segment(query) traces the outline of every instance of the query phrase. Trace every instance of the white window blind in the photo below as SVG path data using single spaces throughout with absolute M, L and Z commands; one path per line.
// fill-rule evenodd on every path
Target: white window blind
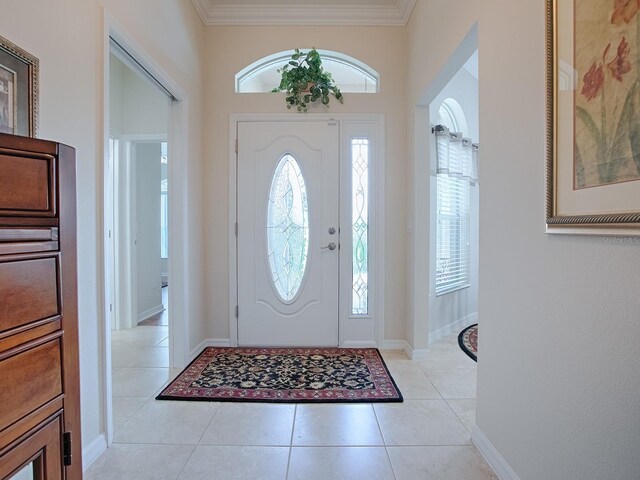
M 478 148 L 459 133 L 450 133 L 446 127 L 438 126 L 435 130 L 437 141 L 436 145 L 437 155 L 437 201 L 436 263 L 436 296 L 468 287 L 470 279 L 470 186 L 477 183 L 477 157 L 472 151 Z

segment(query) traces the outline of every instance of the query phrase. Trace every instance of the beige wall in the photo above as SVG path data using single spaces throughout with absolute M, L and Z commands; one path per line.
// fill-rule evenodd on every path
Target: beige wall
M 614 243 L 599 237 L 545 235 L 544 221 L 545 201 L 545 84 L 545 2 L 538 0 L 503 1 L 499 0 L 474 1 L 418 1 L 409 26 L 409 50 L 414 60 L 409 66 L 409 132 L 413 130 L 414 106 L 432 93 L 449 58 L 477 19 L 479 36 L 479 109 L 481 146 L 480 185 L 479 361 L 478 365 L 477 426 L 522 480 L 636 479 L 640 470 L 640 379 L 638 362 L 640 295 L 640 242 Z
M 332 101 L 330 112 L 336 113 L 381 113 L 386 115 L 386 262 L 386 339 L 405 339 L 405 251 L 397 246 L 406 243 L 405 204 L 405 124 L 406 34 L 403 28 L 333 27 L 209 27 L 207 31 L 206 114 L 204 126 L 205 130 L 207 166 L 205 174 L 205 209 L 207 277 L 206 289 L 209 293 L 208 316 L 210 323 L 208 337 L 229 339 L 229 270 L 228 266 L 229 182 L 229 117 L 235 113 L 287 113 L 296 119 L 300 114 L 286 109 L 282 94 L 234 94 L 234 76 L 238 71 L 264 56 L 287 49 L 311 47 L 339 51 L 365 62 L 381 74 L 380 91 L 379 95 L 345 94 L 344 106 Z M 314 111 L 324 112 L 321 108 Z
M 103 209 L 102 205 L 103 125 L 103 5 L 189 96 L 190 201 L 194 206 L 199 199 L 201 150 L 201 62 L 203 57 L 204 27 L 189 2 L 166 0 L 68 0 L 52 2 L 40 0 L 0 0 L 0 31 L 2 35 L 40 59 L 40 137 L 64 142 L 77 148 L 78 206 L 78 254 L 82 428 L 83 446 L 87 446 L 104 432 L 102 376 L 103 367 L 102 262 L 101 254 Z M 200 234 L 195 226 L 200 224 L 199 214 L 192 214 L 190 232 L 196 243 L 192 248 L 198 249 Z M 194 315 L 202 314 L 200 291 L 194 291 L 191 300 Z M 200 263 L 191 258 L 191 263 L 195 268 Z
M 487 0 L 480 13 L 480 119 L 483 150 L 480 233 L 480 344 L 487 355 L 480 360 L 478 387 L 478 425 L 523 479 L 587 479 L 638 478 L 640 467 L 640 376 L 639 371 L 640 243 L 620 244 L 606 243 L 602 237 L 557 236 L 544 234 L 545 42 L 544 2 L 537 0 L 504 1 Z M 523 20 L 507 22 L 505 18 Z

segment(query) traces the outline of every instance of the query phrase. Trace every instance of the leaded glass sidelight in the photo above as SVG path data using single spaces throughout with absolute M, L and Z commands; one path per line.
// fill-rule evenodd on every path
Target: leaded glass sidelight
M 297 294 L 301 286 L 306 272 L 309 241 L 309 229 L 307 196 L 305 182 L 299 164 L 292 155 L 286 154 L 281 159 L 274 172 L 269 195 L 267 215 L 267 250 L 272 280 L 277 293 L 285 303 L 291 302 Z
M 369 259 L 368 255 L 369 211 L 369 187 L 368 183 L 369 173 L 369 138 L 352 138 L 352 238 L 353 242 L 352 251 L 352 315 L 368 315 L 368 273 Z

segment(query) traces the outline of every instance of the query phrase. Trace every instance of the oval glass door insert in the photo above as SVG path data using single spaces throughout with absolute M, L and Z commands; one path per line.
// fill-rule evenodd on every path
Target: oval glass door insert
M 278 295 L 284 303 L 291 303 L 300 290 L 306 272 L 309 241 L 309 228 L 307 196 L 305 182 L 299 164 L 292 155 L 287 154 L 282 157 L 275 170 L 272 179 L 268 202 L 266 228 L 268 257 L 272 281 Z

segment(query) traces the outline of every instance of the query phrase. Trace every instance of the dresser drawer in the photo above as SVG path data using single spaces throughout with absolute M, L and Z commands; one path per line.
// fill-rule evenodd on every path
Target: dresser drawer
M 20 348 L 10 351 L 0 353 L 0 407 L 0 432 L 4 430 L 10 425 L 36 410 L 42 405 L 54 399 L 62 394 L 61 356 L 61 343 L 59 337 L 42 344 L 24 350 Z
M 14 475 L 26 466 L 30 467 L 28 475 L 26 473 L 17 476 L 18 479 L 31 478 L 54 480 L 65 478 L 64 467 L 60 453 L 62 449 L 63 422 L 62 413 L 56 415 L 42 422 L 34 428 L 34 433 L 6 451 L 0 451 L 0 479 L 10 478 L 14 480 Z
M 49 216 L 55 215 L 54 186 L 54 157 L 46 155 L 36 155 L 27 157 L 5 153 L 0 153 L 0 215 Z
M 57 251 L 59 247 L 58 227 L 17 227 L 0 227 L 0 255 L 4 255 L 25 253 L 51 251 Z
M 35 321 L 54 316 L 59 314 L 58 285 L 58 273 L 57 256 L 41 258 L 32 258 L 21 260 L 0 262 L 0 333 Z

